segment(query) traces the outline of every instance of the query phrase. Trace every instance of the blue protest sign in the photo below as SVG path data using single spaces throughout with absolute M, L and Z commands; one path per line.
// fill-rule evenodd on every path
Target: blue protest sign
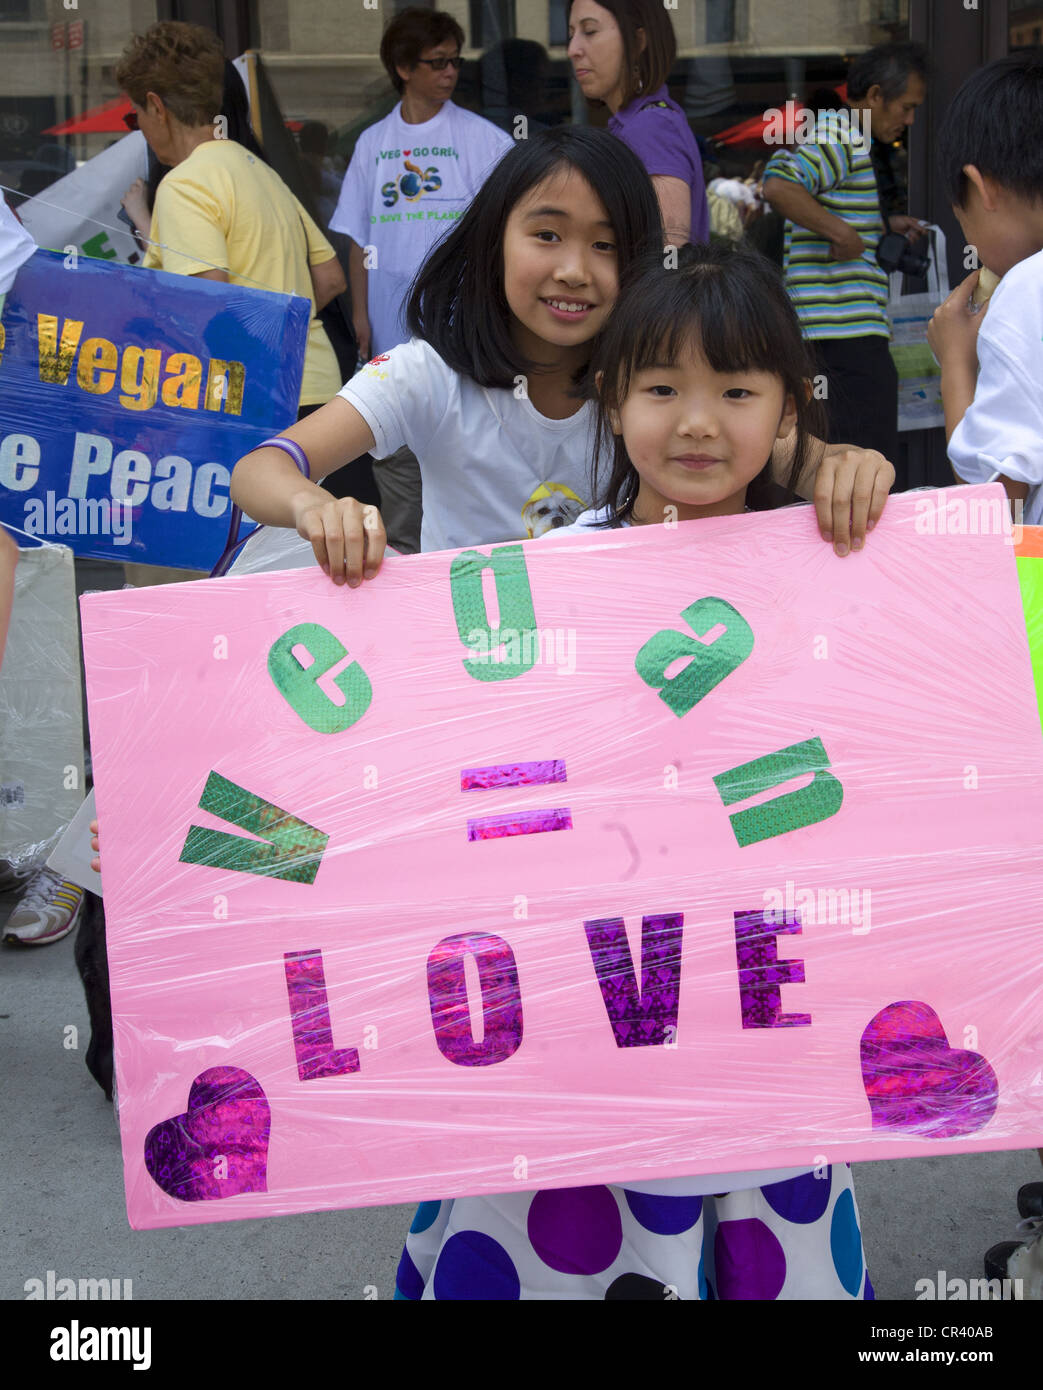
M 29 533 L 66 544 L 80 556 L 209 570 L 222 550 L 228 526 L 230 473 L 237 459 L 296 418 L 311 307 L 307 299 L 39 250 L 21 269 L 7 298 L 0 327 L 0 518 Z

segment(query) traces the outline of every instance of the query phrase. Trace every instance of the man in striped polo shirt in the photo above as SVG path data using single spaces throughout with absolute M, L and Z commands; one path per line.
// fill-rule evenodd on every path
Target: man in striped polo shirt
M 847 77 L 850 113 L 820 112 L 812 138 L 771 156 L 764 173 L 764 197 L 786 220 L 784 271 L 788 290 L 826 379 L 830 442 L 847 442 L 879 451 L 893 461 L 897 446 L 897 374 L 889 352 L 888 276 L 876 262 L 876 248 L 885 231 L 870 148 L 870 137 L 887 144 L 898 140 L 926 96 L 926 56 L 921 44 L 884 44 L 856 58 Z M 914 238 L 923 235 L 922 225 L 911 217 L 891 215 L 889 229 Z

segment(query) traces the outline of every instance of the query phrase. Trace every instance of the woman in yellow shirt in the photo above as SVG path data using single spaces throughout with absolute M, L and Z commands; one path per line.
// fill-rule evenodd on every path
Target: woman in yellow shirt
M 116 80 L 131 102 L 137 125 L 159 161 L 171 167 L 158 186 L 151 221 L 145 267 L 306 297 L 313 304 L 299 405 L 304 412 L 333 398 L 342 385 L 336 357 L 317 312 L 348 286 L 334 250 L 282 179 L 261 159 L 225 135 L 221 112 L 225 65 L 223 49 L 215 34 L 198 26 L 166 21 L 133 38 L 116 68 Z

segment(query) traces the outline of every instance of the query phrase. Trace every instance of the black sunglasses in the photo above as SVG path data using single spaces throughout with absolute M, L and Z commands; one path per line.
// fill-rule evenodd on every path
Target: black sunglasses
M 447 65 L 451 65 L 457 72 L 461 68 L 464 60 L 460 56 L 450 57 L 441 56 L 434 59 L 425 59 L 421 58 L 416 61 L 432 66 L 434 71 L 443 71 Z
M 136 112 L 132 110 L 124 115 L 122 119 L 128 130 L 136 132 L 139 128 L 138 116 Z

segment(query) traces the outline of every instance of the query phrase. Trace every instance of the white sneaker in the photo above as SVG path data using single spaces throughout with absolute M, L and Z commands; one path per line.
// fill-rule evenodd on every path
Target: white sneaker
M 11 914 L 4 928 L 4 941 L 16 945 L 39 945 L 50 944 L 66 937 L 75 927 L 83 903 L 83 890 L 70 882 L 64 881 L 52 870 L 42 867 L 30 880 L 20 902 Z

